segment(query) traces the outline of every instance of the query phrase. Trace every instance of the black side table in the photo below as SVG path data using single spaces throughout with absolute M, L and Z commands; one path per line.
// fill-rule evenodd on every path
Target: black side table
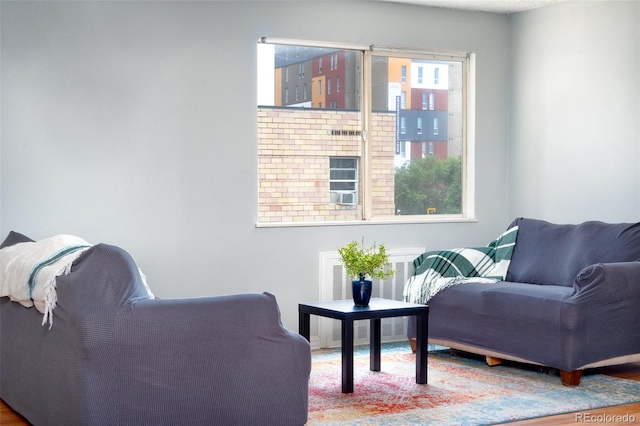
M 341 320 L 342 334 L 342 393 L 353 393 L 353 363 L 354 359 L 353 350 L 353 324 L 354 320 L 370 319 L 370 371 L 380 371 L 381 349 L 381 318 L 404 316 L 417 316 L 416 384 L 427 384 L 427 347 L 428 325 L 428 305 L 416 304 L 379 298 L 372 298 L 368 306 L 364 307 L 355 306 L 352 300 L 340 300 L 299 304 L 299 333 L 308 340 L 310 339 L 310 314 Z

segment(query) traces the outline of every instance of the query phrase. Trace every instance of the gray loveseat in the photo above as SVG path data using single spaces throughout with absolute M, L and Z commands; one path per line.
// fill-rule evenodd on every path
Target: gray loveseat
M 584 368 L 621 364 L 640 361 L 640 223 L 610 224 L 592 221 L 576 225 L 561 225 L 539 220 L 518 218 L 510 226 L 519 226 L 516 243 L 505 280 L 494 283 L 464 283 L 441 290 L 429 302 L 429 342 L 486 356 L 491 365 L 507 360 L 543 365 L 559 370 L 563 384 L 578 386 Z M 410 320 L 409 337 L 414 337 L 414 326 Z
M 42 315 L 33 308 L 26 308 L 4 296 L 0 301 L 0 398 L 34 425 L 56 426 L 92 425 L 303 425 L 308 418 L 308 384 L 311 365 L 310 346 L 305 339 L 283 327 L 275 297 L 267 293 L 181 299 L 151 299 L 145 289 L 135 264 L 127 252 L 115 246 L 99 244 L 90 248 L 75 261 L 70 274 L 57 277 L 57 300 L 52 327 L 42 326 Z M 11 233 L 4 242 L 4 246 L 30 240 L 20 234 Z

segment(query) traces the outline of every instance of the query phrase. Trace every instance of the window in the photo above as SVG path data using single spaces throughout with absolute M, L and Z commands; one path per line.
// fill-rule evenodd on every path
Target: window
M 329 187 L 330 203 L 341 205 L 354 206 L 358 204 L 357 190 L 358 186 L 358 175 L 357 158 L 343 158 L 337 157 L 335 158 L 330 158 L 329 165 Z
M 420 52 L 365 45 L 346 45 L 262 38 L 258 43 L 258 226 L 274 226 L 300 224 L 350 222 L 464 220 L 473 217 L 473 178 L 468 171 L 474 159 L 467 156 L 472 153 L 473 133 L 467 131 L 467 122 L 473 119 L 473 111 L 466 108 L 473 105 L 473 54 Z M 302 84 L 304 99 L 294 104 L 288 103 L 288 90 Z M 286 81 L 286 69 L 296 66 L 303 81 L 293 84 Z M 325 74 L 321 73 L 323 61 L 331 63 Z M 307 100 L 306 84 L 314 88 Z M 298 52 L 297 56 L 287 55 L 289 51 Z

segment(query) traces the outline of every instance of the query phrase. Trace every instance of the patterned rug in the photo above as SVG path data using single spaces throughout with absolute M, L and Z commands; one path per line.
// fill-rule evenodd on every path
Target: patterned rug
M 640 381 L 626 380 L 585 372 L 579 387 L 564 387 L 555 370 L 513 363 L 489 367 L 482 358 L 470 356 L 443 348 L 430 347 L 428 363 L 428 385 L 415 384 L 415 356 L 406 342 L 383 344 L 380 373 L 369 371 L 369 346 L 356 347 L 354 357 L 354 394 L 341 394 L 341 369 L 340 348 L 314 350 L 312 356 L 313 362 L 309 390 L 309 425 L 486 425 L 635 402 L 640 401 Z

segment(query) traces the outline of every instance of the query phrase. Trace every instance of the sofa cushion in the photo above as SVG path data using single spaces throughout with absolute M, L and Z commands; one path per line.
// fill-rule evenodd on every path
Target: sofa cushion
M 0 249 L 7 247 L 12 246 L 19 243 L 27 242 L 31 242 L 35 241 L 26 236 L 22 234 L 18 233 L 14 231 L 10 231 L 10 232 L 0 246 Z
M 548 365 L 561 357 L 562 347 L 557 343 L 562 341 L 563 329 L 560 327 L 564 300 L 571 295 L 573 289 L 561 286 L 543 286 L 511 282 L 485 283 L 475 283 L 471 282 L 449 288 L 437 294 L 429 303 L 429 338 L 450 342 L 457 342 L 486 350 L 490 350 L 542 363 Z
M 623 223 L 611 224 L 595 221 L 591 221 L 576 225 L 554 224 L 541 220 L 518 218 L 510 226 L 518 225 L 519 229 L 516 245 L 506 278 L 507 281 L 537 284 L 572 286 L 575 277 L 585 267 L 597 263 L 640 261 L 640 223 Z

